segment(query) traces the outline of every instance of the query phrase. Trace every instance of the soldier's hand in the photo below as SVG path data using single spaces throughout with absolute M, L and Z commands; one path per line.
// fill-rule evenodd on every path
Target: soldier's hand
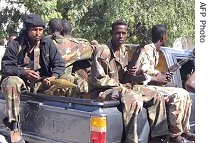
M 43 82 L 46 86 L 50 87 L 51 85 L 50 81 L 55 80 L 57 78 L 53 76 L 52 77 L 48 77 L 43 80 Z
M 40 75 L 38 71 L 34 71 L 34 70 L 27 69 L 27 71 L 26 69 L 24 75 L 28 80 L 32 81 L 36 81 L 40 79 Z
M 166 83 L 167 85 L 168 79 L 167 80 L 168 76 L 166 75 L 164 75 L 160 73 L 158 73 L 155 77 L 157 83 L 165 85 Z
M 135 66 L 131 67 L 133 68 L 128 69 L 129 74 L 136 76 L 137 75 L 142 75 L 143 74 L 143 70 L 140 69 Z
M 166 79 L 169 81 L 172 79 L 173 73 L 174 72 L 167 72 L 166 75 Z

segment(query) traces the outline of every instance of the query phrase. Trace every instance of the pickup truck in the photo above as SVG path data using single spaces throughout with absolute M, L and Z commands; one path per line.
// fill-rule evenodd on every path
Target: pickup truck
M 20 110 L 21 114 L 21 127 L 24 139 L 30 143 L 120 143 L 123 136 L 123 126 L 122 115 L 119 101 L 111 101 L 97 102 L 90 99 L 74 98 L 31 93 L 22 93 L 21 98 L 21 106 Z M 162 47 L 160 54 L 160 61 L 158 67 L 160 71 L 164 71 L 168 67 L 176 63 L 183 58 L 189 58 L 192 54 L 191 50 L 185 50 L 175 49 L 167 47 Z M 148 143 L 150 130 L 148 121 L 147 112 L 143 107 L 143 111 L 138 114 L 138 127 L 139 143 Z M 178 87 L 183 87 L 186 77 L 194 68 L 194 61 L 190 60 L 182 66 L 179 70 L 175 71 L 171 82 Z M 0 94 L 0 134 L 8 138 L 9 136 L 7 128 L 4 125 L 2 121 L 6 116 L 5 111 L 5 102 L 4 95 Z M 195 132 L 194 128 L 195 124 L 195 108 L 194 110 L 195 101 L 194 94 L 190 93 L 192 100 L 192 111 L 190 121 L 192 131 Z

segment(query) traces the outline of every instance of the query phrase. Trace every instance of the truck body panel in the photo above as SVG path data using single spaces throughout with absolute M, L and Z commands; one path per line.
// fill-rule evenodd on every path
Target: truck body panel
M 107 142 L 114 143 L 120 143 L 123 132 L 123 123 L 122 114 L 118 108 L 120 103 L 117 101 L 107 101 L 103 103 L 101 102 L 94 102 L 93 100 L 81 99 L 80 100 L 72 98 L 61 97 L 49 96 L 42 94 L 35 94 L 29 93 L 21 96 L 21 106 L 20 110 L 21 124 L 21 128 L 23 133 L 24 139 L 30 142 L 39 143 L 47 142 L 76 143 L 86 143 L 90 142 L 90 120 L 92 116 L 101 117 L 107 117 L 107 125 L 106 134 Z M 138 129 L 139 141 L 148 142 L 149 126 L 146 110 L 147 109 L 143 109 L 143 111 L 139 113 L 138 120 Z M 0 116 L 2 120 L 6 116 L 5 112 L 5 102 L 4 97 L 5 96 L 1 95 L 0 106 Z M 8 137 L 8 131 L 0 120 L 0 132 Z M 67 103 L 67 99 L 69 99 L 69 103 Z M 62 100 L 64 101 L 62 104 Z M 55 100 L 58 99 L 58 101 Z

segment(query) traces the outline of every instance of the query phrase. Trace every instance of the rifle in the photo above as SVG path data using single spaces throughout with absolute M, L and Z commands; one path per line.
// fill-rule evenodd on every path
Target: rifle
M 127 70 L 124 74 L 124 81 L 122 82 L 128 83 L 126 82 L 131 83 L 137 83 L 142 82 L 148 79 L 147 78 L 145 75 L 130 75 L 130 74 Z M 141 51 L 141 48 L 144 47 L 144 43 L 143 43 L 139 45 L 138 45 L 134 53 L 133 54 L 131 59 L 128 64 L 127 69 L 129 69 L 133 67 L 134 66 L 136 66 L 136 63 L 138 59 L 139 55 Z
M 172 73 L 179 69 L 186 63 L 193 58 L 191 58 L 191 57 L 187 59 L 183 59 L 171 66 L 164 71 L 163 74 L 171 73 L 172 71 Z

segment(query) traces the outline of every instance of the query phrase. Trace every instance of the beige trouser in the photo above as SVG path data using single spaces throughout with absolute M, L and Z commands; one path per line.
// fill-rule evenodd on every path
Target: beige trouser
M 170 99 L 170 101 L 168 102 L 166 102 L 167 113 L 169 128 L 169 132 L 171 137 L 175 137 L 182 134 L 183 133 L 185 133 L 190 130 L 189 122 L 191 111 L 191 102 L 189 94 L 189 92 L 182 88 L 172 87 L 168 87 L 154 86 L 150 85 L 146 87 L 162 92 L 162 93 L 166 95 L 169 95 Z M 165 97 L 168 99 L 168 96 Z
M 137 123 L 138 112 L 139 113 L 142 109 L 143 103 L 142 94 L 139 92 L 128 89 L 122 85 L 121 86 L 103 90 L 99 89 L 94 89 L 92 93 L 90 91 L 91 98 L 97 100 L 97 101 L 114 100 L 119 100 L 122 102 L 123 112 L 122 110 L 124 125 L 125 133 L 125 137 L 123 141 L 123 143 L 138 143 Z

